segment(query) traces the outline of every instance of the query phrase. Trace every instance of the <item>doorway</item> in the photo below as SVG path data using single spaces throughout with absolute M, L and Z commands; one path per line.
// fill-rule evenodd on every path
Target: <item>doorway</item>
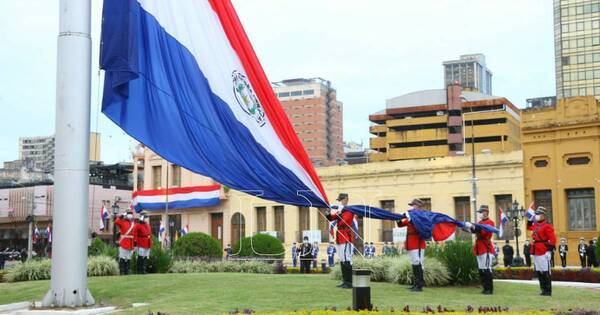
M 223 245 L 223 213 L 211 213 L 211 233 L 212 237 L 218 240 L 221 244 L 222 247 Z

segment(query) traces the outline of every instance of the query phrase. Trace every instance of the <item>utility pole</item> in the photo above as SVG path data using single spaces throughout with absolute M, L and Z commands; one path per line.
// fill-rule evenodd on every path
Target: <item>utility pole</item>
M 53 225 L 54 230 L 52 250 L 51 288 L 42 300 L 42 307 L 77 307 L 91 305 L 95 302 L 87 287 L 87 272 L 89 157 L 91 58 L 91 0 L 59 0 L 59 33 L 57 43 L 56 110 L 55 143 L 54 200 Z
M 477 188 L 476 165 L 475 147 L 474 124 L 474 119 L 472 119 L 471 122 L 471 133 L 472 161 L 472 197 L 473 216 L 473 220 L 477 220 Z M 472 107 L 471 109 L 471 114 L 472 112 Z
M 31 205 L 28 209 L 28 215 L 26 219 L 28 223 L 29 236 L 28 237 L 28 245 L 27 258 L 28 260 L 32 258 L 33 244 L 33 228 L 34 222 L 35 192 L 35 187 L 32 192 L 30 200 L 31 204 Z

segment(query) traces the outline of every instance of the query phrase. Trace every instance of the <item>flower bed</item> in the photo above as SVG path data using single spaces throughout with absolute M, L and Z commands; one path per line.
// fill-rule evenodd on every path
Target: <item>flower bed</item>
M 406 312 L 401 310 L 377 311 L 352 311 L 348 310 L 344 311 L 329 310 L 309 311 L 282 312 L 274 313 L 256 313 L 251 310 L 244 310 L 231 312 L 228 314 L 244 314 L 267 315 L 367 315 L 371 314 L 378 315 L 422 315 L 436 313 L 441 313 L 449 315 L 487 314 L 492 315 L 496 314 L 501 315 L 551 315 L 554 313 L 543 311 L 517 312 L 503 311 L 493 307 L 486 308 L 461 311 L 440 311 L 436 308 L 419 312 L 410 311 Z
M 600 283 L 600 268 L 596 268 L 592 269 L 588 268 L 580 269 L 582 268 L 569 268 L 565 269 L 561 268 L 553 268 L 552 271 L 552 280 L 557 281 L 587 282 L 590 283 Z
M 331 269 L 332 268 L 326 268 L 324 271 L 320 266 L 317 268 L 310 268 L 311 274 L 319 274 L 330 273 Z M 286 273 L 289 274 L 299 274 L 300 272 L 300 267 L 287 267 L 287 269 Z
M 525 280 L 529 280 L 533 279 L 533 275 L 534 273 L 532 268 L 526 267 L 502 267 L 494 269 L 494 279 L 508 279 Z

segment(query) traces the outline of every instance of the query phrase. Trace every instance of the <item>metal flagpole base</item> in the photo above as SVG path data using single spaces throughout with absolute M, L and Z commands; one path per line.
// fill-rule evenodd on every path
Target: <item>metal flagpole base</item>
M 84 294 L 77 290 L 73 290 L 73 292 L 68 292 L 71 294 L 67 294 L 67 292 L 54 292 L 51 288 L 44 297 L 42 301 L 42 307 L 73 307 L 90 306 L 95 304 L 95 301 L 88 289 L 86 289 Z

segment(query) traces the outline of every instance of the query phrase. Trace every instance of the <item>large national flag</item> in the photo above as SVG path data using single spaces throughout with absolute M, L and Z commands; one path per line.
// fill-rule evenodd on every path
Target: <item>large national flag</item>
M 103 205 L 102 204 L 100 211 L 100 216 L 99 229 L 102 230 L 105 228 L 105 223 L 107 219 L 108 219 L 110 215 L 108 209 Z
M 529 207 L 526 213 L 526 215 L 529 221 L 533 221 L 535 217 L 535 211 L 537 207 L 535 203 L 536 202 L 532 202 Z
M 503 229 L 506 224 L 508 224 L 509 220 L 505 213 L 503 211 L 501 207 L 499 207 L 500 219 L 500 224 L 498 228 L 499 231 L 498 236 L 501 237 L 503 236 Z
M 308 156 L 274 93 L 232 5 L 230 0 L 104 0 L 100 63 L 105 72 L 102 112 L 127 133 L 169 161 L 211 178 L 234 189 L 247 192 L 262 198 L 288 204 L 321 207 L 328 206 L 326 195 Z
M 168 209 L 172 209 L 214 206 L 220 204 L 220 184 L 213 185 L 175 188 L 164 189 L 148 190 L 137 191 L 133 193 L 132 205 L 136 212 L 144 210 L 162 210 L 166 208 L 168 202 Z

